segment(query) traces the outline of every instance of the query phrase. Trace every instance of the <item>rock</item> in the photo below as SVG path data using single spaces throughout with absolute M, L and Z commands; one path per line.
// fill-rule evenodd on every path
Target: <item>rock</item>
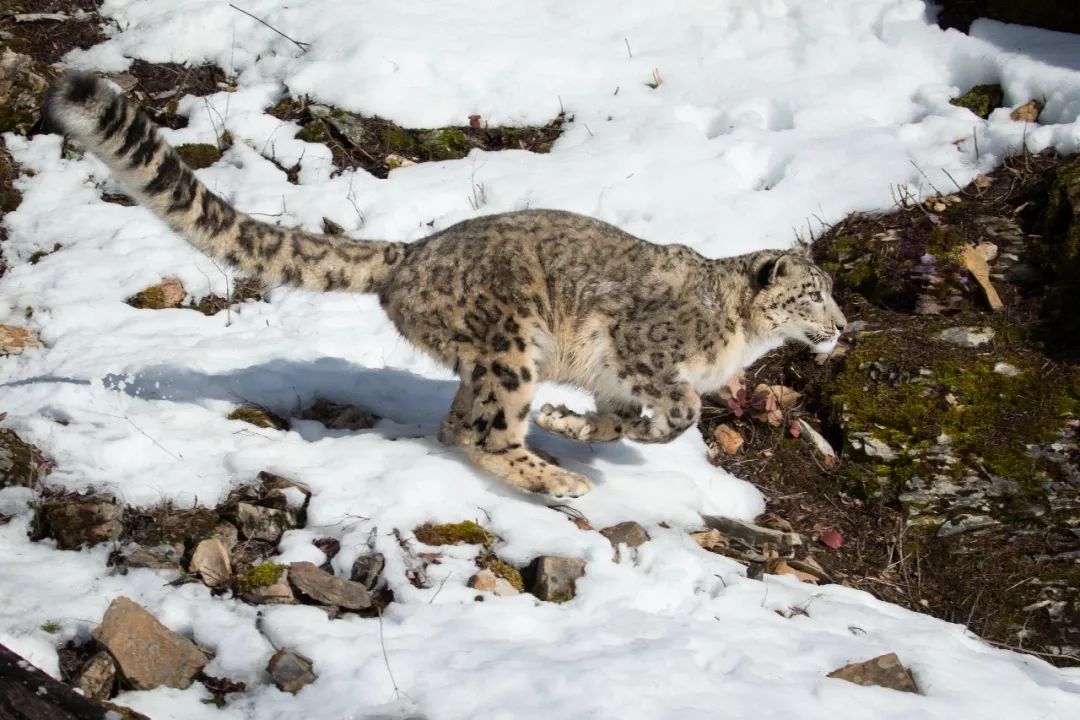
M 323 121 L 331 126 L 341 134 L 347 142 L 355 147 L 360 147 L 364 144 L 367 133 L 363 124 L 362 119 L 340 109 L 327 106 L 313 104 L 308 106 L 308 111 L 313 118 Z
M 729 548 L 727 538 L 718 530 L 712 528 L 707 530 L 694 532 L 690 533 L 691 538 L 702 548 L 709 551 L 717 551 Z
M 173 279 L 167 279 L 158 284 L 146 288 L 128 300 L 128 304 L 139 309 L 151 309 L 156 310 L 174 308 L 178 307 L 188 295 L 180 281 Z
M 317 676 L 313 673 L 313 664 L 311 660 L 303 656 L 288 650 L 281 649 L 274 653 L 267 664 L 267 671 L 274 683 L 280 690 L 294 694 L 302 688 L 315 680 Z
M 957 518 L 948 520 L 939 527 L 936 533 L 938 537 L 947 537 L 963 533 L 998 525 L 999 521 L 989 516 L 981 515 L 964 515 Z
M 896 459 L 898 455 L 890 446 L 872 435 L 865 433 L 853 433 L 850 442 L 853 449 L 862 451 L 866 456 L 879 459 L 885 462 L 890 462 Z
M 262 489 L 263 496 L 258 504 L 281 510 L 291 509 L 302 512 L 306 507 L 312 494 L 310 489 L 306 484 L 265 471 L 261 471 L 257 477 Z
M 973 87 L 962 95 L 949 101 L 953 105 L 967 109 L 985 120 L 993 110 L 1001 106 L 1004 100 L 1004 94 L 1000 84 L 982 84 Z
M 323 233 L 327 235 L 340 236 L 344 234 L 344 228 L 340 225 L 329 218 L 324 216 L 322 219 L 322 223 Z
M 482 569 L 472 576 L 468 582 L 468 587 L 483 591 L 491 592 L 498 596 L 512 596 L 520 594 L 520 591 L 510 582 L 504 578 L 497 576 L 491 569 Z
M 0 49 L 0 133 L 11 132 L 26 135 L 39 120 L 44 96 L 49 80 L 49 70 L 29 56 L 14 52 L 8 47 Z
M 371 413 L 361 408 L 355 406 L 338 404 L 322 398 L 300 415 L 302 419 L 319 421 L 329 429 L 354 431 L 372 428 L 377 418 Z
M 239 502 L 234 508 L 234 519 L 241 538 L 248 539 L 262 540 L 273 543 L 277 543 L 285 531 L 296 527 L 295 516 L 291 516 L 288 511 L 255 505 L 245 502 Z
M 278 563 L 267 562 L 258 565 L 236 579 L 236 591 L 245 601 L 255 604 L 294 604 L 298 602 L 288 580 L 288 566 Z
M 106 78 L 117 85 L 124 93 L 128 93 L 135 89 L 138 84 L 138 79 L 133 75 L 129 73 L 119 73 L 107 75 Z
M 978 347 L 991 341 L 995 335 L 994 329 L 989 327 L 953 327 L 945 330 L 938 334 L 938 338 L 944 341 L 967 347 Z
M 116 678 L 116 666 L 108 652 L 99 651 L 90 658 L 75 678 L 72 684 L 83 692 L 84 696 L 97 700 L 106 700 L 111 698 Z
M 399 154 L 391 153 L 384 158 L 384 162 L 390 170 L 416 165 L 416 162 Z
M 356 558 L 351 569 L 350 579 L 361 584 L 370 592 L 375 591 L 376 587 L 380 585 L 381 575 L 385 567 L 385 559 L 382 553 L 369 553 Z
M 725 454 L 731 456 L 736 455 L 741 449 L 744 443 L 744 440 L 740 433 L 727 423 L 722 423 L 714 429 L 713 436 L 721 451 Z
M 1013 377 L 1021 374 L 1021 370 L 1011 364 L 1003 362 L 999 362 L 994 365 L 993 372 L 1010 377 Z
M 540 556 L 534 560 L 531 567 L 533 580 L 530 590 L 538 599 L 555 602 L 565 602 L 573 598 L 576 592 L 576 580 L 585 575 L 586 561 L 579 559 L 555 556 Z
M 109 607 L 100 625 L 93 632 L 93 638 L 109 652 L 129 686 L 136 690 L 148 690 L 161 686 L 183 689 L 189 687 L 194 678 L 208 662 L 207 656 L 192 642 L 167 628 L 142 607 L 126 597 L 118 597 Z
M 40 480 L 49 472 L 50 464 L 42 455 L 37 447 L 24 441 L 11 429 L 0 429 L 0 489 L 13 486 L 36 488 Z
M 639 523 L 632 521 L 626 521 L 601 530 L 600 533 L 607 538 L 614 548 L 618 548 L 619 545 L 624 544 L 632 548 L 636 548 L 649 540 L 649 536 L 645 530 Z
M 232 573 L 229 552 L 223 542 L 217 538 L 203 539 L 196 547 L 189 563 L 189 571 L 198 574 L 206 585 L 211 588 L 223 586 L 230 581 Z
M 172 545 L 166 543 L 149 547 L 140 546 L 134 549 L 125 559 L 125 563 L 128 567 L 167 570 L 179 570 L 181 566 L 182 552 Z
M 1033 99 L 1024 104 L 1017 107 L 1010 114 L 1010 119 L 1014 121 L 1021 122 L 1034 123 L 1038 122 L 1043 106 L 1040 101 Z
M 718 516 L 703 516 L 703 520 L 708 527 L 717 530 L 728 538 L 735 540 L 749 547 L 761 547 L 767 544 L 771 544 L 780 550 L 785 551 L 802 544 L 802 539 L 799 534 L 762 527 L 745 521 Z
M 801 572 L 812 576 L 819 581 L 832 582 L 831 578 L 825 569 L 811 556 L 800 559 L 789 559 L 785 562 L 792 568 Z
M 176 511 L 165 505 L 145 511 L 144 517 L 133 520 L 133 540 L 146 549 L 162 545 L 169 545 L 182 554 L 188 546 L 210 537 L 217 537 L 229 548 L 235 544 L 237 532 L 235 527 L 221 520 L 218 512 L 209 508 L 199 507 Z
M 32 534 L 35 540 L 47 537 L 55 539 L 59 549 L 74 550 L 119 538 L 123 530 L 123 508 L 111 498 L 91 495 L 73 499 L 44 500 L 37 509 L 34 518 Z
M 827 677 L 840 679 L 864 686 L 879 686 L 905 692 L 920 693 L 911 673 L 900 661 L 895 653 L 889 653 L 864 662 L 850 664 L 829 673 Z
M 302 596 L 318 604 L 338 607 L 349 610 L 362 610 L 372 607 L 371 597 L 366 587 L 360 583 L 338 578 L 320 569 L 311 562 L 295 562 L 289 565 L 288 580 L 293 589 Z
M 28 328 L 0 324 L 0 357 L 10 355 L 18 355 L 28 348 L 40 348 L 42 345 L 36 333 Z

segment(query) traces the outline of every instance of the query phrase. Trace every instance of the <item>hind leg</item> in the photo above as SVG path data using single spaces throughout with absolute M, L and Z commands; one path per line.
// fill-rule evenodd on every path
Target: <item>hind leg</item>
M 464 446 L 473 462 L 505 483 L 526 491 L 557 496 L 577 497 L 591 490 L 592 483 L 582 475 L 568 471 L 547 461 L 525 446 L 524 442 L 528 427 L 528 412 L 535 389 L 536 366 L 525 353 L 512 349 L 474 360 L 463 372 L 463 384 L 470 383 L 471 407 L 460 423 L 458 442 Z

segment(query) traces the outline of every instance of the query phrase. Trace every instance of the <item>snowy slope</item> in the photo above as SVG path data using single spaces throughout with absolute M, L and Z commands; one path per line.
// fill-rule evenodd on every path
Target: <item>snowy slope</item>
M 121 701 L 158 718 L 363 718 L 367 717 L 494 718 L 910 718 L 1062 718 L 1080 715 L 1080 673 L 986 646 L 959 627 L 908 612 L 843 587 L 810 588 L 779 578 L 747 581 L 738 563 L 701 551 L 685 534 L 703 512 L 751 518 L 764 506 L 756 489 L 710 466 L 696 432 L 665 446 L 576 446 L 536 431 L 532 441 L 598 481 L 596 491 L 573 503 L 599 527 L 627 519 L 644 523 L 653 537 L 633 563 L 614 564 L 605 538 L 579 530 L 542 501 L 496 486 L 432 437 L 454 389 L 450 376 L 401 340 L 371 297 L 280 290 L 226 318 L 181 310 L 137 311 L 122 300 L 168 275 L 196 294 L 225 291 L 223 272 L 142 210 L 102 202 L 110 181 L 96 159 L 61 160 L 56 136 L 5 138 L 24 170 L 22 207 L 8 216 L 10 270 L 0 282 L 0 322 L 22 324 L 28 306 L 47 348 L 0 361 L 5 422 L 57 461 L 52 483 L 109 490 L 133 504 L 212 504 L 265 468 L 303 481 L 314 489 L 308 528 L 285 535 L 282 560 L 323 560 L 311 539 L 331 535 L 343 544 L 334 566 L 346 573 L 373 530 L 397 599 L 382 619 L 328 620 L 317 608 L 264 608 L 263 627 L 273 641 L 313 657 L 320 679 L 293 698 L 262 683 L 271 645 L 255 628 L 256 609 L 145 570 L 110 577 L 104 547 L 75 554 L 26 541 L 28 496 L 18 489 L 0 491 L 0 511 L 19 515 L 0 530 L 0 640 L 56 672 L 56 642 L 92 629 L 111 599 L 124 593 L 218 653 L 207 672 L 248 682 L 254 688 L 221 711 L 207 708 L 202 688 L 125 693 Z M 852 210 L 888 208 L 896 184 L 922 194 L 968 181 L 1022 146 L 1074 151 L 1080 141 L 1080 45 L 1076 38 L 980 21 L 970 37 L 933 27 L 922 1 L 737 0 L 667 4 L 639 0 L 375 2 L 354 0 L 248 0 L 241 6 L 312 47 L 307 53 L 219 0 L 106 0 L 103 11 L 118 21 L 112 40 L 67 59 L 72 66 L 118 71 L 134 56 L 152 61 L 213 62 L 238 76 L 238 92 L 181 101 L 190 127 L 165 133 L 172 142 L 213 142 L 222 122 L 239 142 L 200 178 L 240 208 L 317 230 L 326 215 L 355 236 L 411 240 L 476 214 L 531 207 L 561 208 L 594 215 L 656 242 L 682 242 L 714 257 L 787 244 Z M 474 152 L 464 160 L 398 169 L 386 181 L 350 171 L 332 178 L 328 150 L 292 138 L 297 128 L 261 112 L 288 91 L 418 127 L 462 124 L 475 112 L 492 124 L 545 123 L 562 108 L 577 118 L 549 155 Z M 499 556 L 521 565 L 538 554 L 566 554 L 590 561 L 576 600 L 558 607 L 523 596 L 476 603 L 465 585 L 475 548 L 459 547 L 431 571 L 432 589 L 411 587 L 392 530 L 474 518 L 502 537 Z M 224 418 L 237 403 L 255 402 L 289 415 L 319 395 L 368 407 L 384 418 L 374 430 L 345 434 L 298 420 L 289 434 L 259 430 Z M 893 650 L 912 668 L 926 696 L 910 696 L 823 678 L 830 669 Z M 1044 126 L 1026 127 L 999 110 L 985 123 L 946 101 L 963 88 L 1001 78 L 1011 105 L 1045 99 Z M 260 152 L 289 165 L 303 157 L 299 185 L 292 185 Z M 541 399 L 589 402 L 566 388 L 545 388 Z M 483 183 L 489 203 L 476 212 L 468 201 L 475 183 Z M 62 622 L 60 638 L 38 629 L 47 618 Z M 809 616 L 782 617 L 773 610 L 807 606 Z M 30 254 L 65 246 L 31 266 Z M 665 82 L 648 89 L 654 68 Z

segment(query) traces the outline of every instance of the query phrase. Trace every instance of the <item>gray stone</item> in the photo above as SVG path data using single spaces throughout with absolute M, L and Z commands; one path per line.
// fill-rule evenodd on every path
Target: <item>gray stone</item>
M 989 342 L 994 338 L 995 332 L 993 328 L 987 327 L 952 327 L 941 332 L 937 337 L 942 340 L 954 344 L 967 347 L 977 347 Z
M 53 538 L 60 549 L 72 550 L 118 539 L 123 530 L 123 508 L 112 499 L 98 496 L 90 496 L 82 498 L 44 501 L 37 509 L 34 520 L 34 539 L 46 537 Z
M 235 507 L 234 516 L 240 535 L 243 539 L 254 539 L 277 543 L 285 531 L 296 526 L 295 516 L 288 511 L 260 506 L 240 501 Z
M 188 568 L 190 572 L 197 573 L 208 587 L 219 587 L 228 583 L 232 574 L 229 552 L 223 542 L 217 538 L 208 538 L 199 542 L 192 555 Z
M 181 558 L 182 554 L 175 546 L 168 544 L 155 545 L 157 546 L 145 547 L 141 546 L 134 549 L 127 557 L 125 561 L 127 566 L 133 568 L 144 568 L 164 570 L 179 570 L 181 566 Z
M 983 515 L 965 515 L 947 521 L 941 525 L 936 534 L 939 537 L 947 537 L 959 534 L 989 527 L 999 524 L 998 521 L 991 517 Z
M 859 663 L 852 663 L 829 673 L 827 677 L 840 679 L 860 685 L 867 686 L 879 686 L 905 692 L 920 693 L 911 673 L 900 661 L 896 653 L 890 653 Z
M 109 607 L 100 625 L 93 632 L 93 638 L 110 653 L 123 676 L 134 690 L 147 690 L 162 686 L 183 689 L 189 687 L 194 678 L 208 662 L 207 656 L 192 642 L 167 628 L 138 604 L 125 597 L 118 597 Z
M 97 700 L 106 700 L 111 697 L 116 677 L 116 666 L 110 655 L 106 652 L 100 651 L 90 658 L 74 680 L 73 684 L 83 692 L 84 696 Z
M 532 568 L 533 583 L 530 589 L 535 596 L 543 600 L 555 602 L 565 602 L 573 598 L 576 593 L 576 581 L 585 574 L 586 566 L 586 561 L 578 559 L 556 556 L 540 556 L 534 560 Z
M 338 578 L 308 562 L 294 562 L 289 566 L 288 579 L 293 589 L 303 597 L 320 604 L 351 610 L 363 610 L 371 607 L 372 603 L 370 595 L 366 587 L 360 583 Z
M 380 584 L 381 575 L 385 567 L 385 557 L 380 553 L 370 553 L 356 557 L 351 570 L 350 579 L 361 584 L 370 591 L 374 591 Z
M 749 547 L 761 547 L 766 544 L 770 544 L 783 551 L 802 545 L 802 537 L 797 533 L 772 529 L 760 526 L 741 520 L 719 516 L 703 516 L 703 520 L 707 526 L 717 530 L 730 539 L 735 540 Z
M 317 678 L 313 671 L 313 664 L 311 660 L 303 656 L 288 650 L 281 649 L 275 652 L 268 663 L 267 670 L 274 683 L 280 690 L 294 694 Z
M 635 548 L 650 540 L 649 536 L 645 530 L 639 523 L 632 521 L 626 521 L 600 530 L 600 533 L 607 538 L 612 545 L 617 548 L 621 544 L 625 544 L 631 548 Z

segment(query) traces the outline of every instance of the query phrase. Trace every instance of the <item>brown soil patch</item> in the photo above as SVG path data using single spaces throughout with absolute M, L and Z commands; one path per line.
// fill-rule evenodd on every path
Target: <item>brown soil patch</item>
M 0 31 L 13 36 L 7 43 L 13 50 L 29 55 L 38 61 L 48 65 L 58 62 L 67 53 L 74 48 L 87 49 L 106 40 L 101 28 L 102 20 L 97 13 L 101 0 L 0 0 Z M 44 21 L 17 23 L 12 16 L 26 13 L 63 13 L 69 17 L 63 21 Z
M 549 152 L 553 143 L 561 134 L 566 123 L 574 121 L 561 113 L 545 126 L 487 127 L 479 117 L 472 118 L 469 125 L 430 129 L 404 128 L 390 121 L 375 117 L 368 117 L 326 106 L 315 105 L 306 98 L 286 98 L 267 110 L 270 115 L 302 125 L 296 137 L 306 141 L 324 143 L 331 149 L 336 168 L 361 168 L 378 177 L 385 178 L 390 170 L 403 163 L 445 160 L 464 158 L 473 148 L 492 151 L 512 149 L 541 153 Z

